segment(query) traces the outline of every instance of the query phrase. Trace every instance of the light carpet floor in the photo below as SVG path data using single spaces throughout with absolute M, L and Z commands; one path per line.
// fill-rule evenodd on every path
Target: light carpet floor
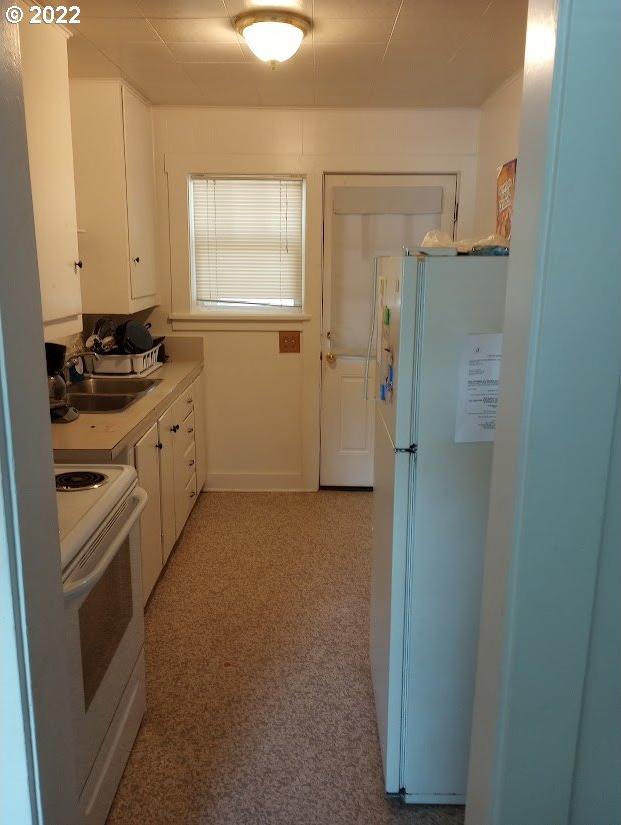
M 376 825 L 462 825 L 462 807 L 407 807 L 384 797 L 368 657 L 368 620 L 372 494 L 323 491 L 316 493 L 213 493 L 202 495 L 146 611 L 147 712 L 109 817 L 109 825 Z

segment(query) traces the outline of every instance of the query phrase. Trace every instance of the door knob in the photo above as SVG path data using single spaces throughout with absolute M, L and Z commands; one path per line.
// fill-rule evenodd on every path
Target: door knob
M 327 354 L 326 352 L 326 359 L 327 363 L 332 364 L 336 362 L 336 357 L 332 352 L 328 352 Z

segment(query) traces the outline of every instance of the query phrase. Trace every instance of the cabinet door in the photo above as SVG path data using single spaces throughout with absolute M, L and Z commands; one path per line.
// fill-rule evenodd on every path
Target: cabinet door
M 19 26 L 22 61 L 23 89 L 30 173 L 43 317 L 46 340 L 82 331 L 81 291 L 78 262 L 78 249 L 67 57 L 66 34 L 56 25 L 32 25 L 25 23 Z
M 135 446 L 135 463 L 140 486 L 148 493 L 148 501 L 140 521 L 141 541 L 142 571 L 143 602 L 146 602 L 157 580 L 163 565 L 160 504 L 160 472 L 158 428 L 155 423 Z
M 205 376 L 203 371 L 194 382 L 192 386 L 192 397 L 194 406 L 195 428 L 197 489 L 199 493 L 204 487 L 206 480 L 206 432 L 205 409 Z
M 163 561 L 167 560 L 176 540 L 177 536 L 175 521 L 175 481 L 174 472 L 175 416 L 172 406 L 159 418 L 158 425 L 159 440 L 162 445 L 160 452 L 161 513 Z
M 154 206 L 155 200 L 152 134 L 150 109 L 136 96 L 124 86 L 123 91 L 123 105 L 127 206 L 130 264 L 131 298 L 135 299 L 153 295 L 156 291 Z
M 93 78 L 72 78 L 70 83 L 71 123 L 74 152 L 75 181 L 80 255 L 84 265 L 81 278 L 83 313 L 99 315 L 120 314 L 126 315 L 134 311 L 130 298 L 128 234 L 126 200 L 122 93 L 120 84 L 116 81 Z

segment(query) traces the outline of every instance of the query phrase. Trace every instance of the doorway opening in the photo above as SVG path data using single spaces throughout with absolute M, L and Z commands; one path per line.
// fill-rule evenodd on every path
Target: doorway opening
M 324 223 L 323 262 L 321 366 L 321 410 L 320 487 L 369 489 L 373 483 L 374 398 L 375 390 L 373 349 L 375 302 L 374 262 L 378 256 L 401 254 L 407 249 L 414 251 L 429 230 L 440 229 L 453 237 L 458 213 L 458 174 L 399 174 L 325 173 L 323 216 Z

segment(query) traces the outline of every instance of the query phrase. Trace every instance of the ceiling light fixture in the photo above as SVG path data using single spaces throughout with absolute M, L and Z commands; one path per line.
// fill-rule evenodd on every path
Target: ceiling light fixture
M 245 12 L 237 16 L 234 21 L 235 30 L 241 34 L 254 55 L 264 62 L 268 62 L 273 66 L 289 59 L 297 52 L 305 35 L 310 31 L 311 23 L 309 19 L 297 13 L 288 11 L 268 9 L 262 9 L 257 11 Z

